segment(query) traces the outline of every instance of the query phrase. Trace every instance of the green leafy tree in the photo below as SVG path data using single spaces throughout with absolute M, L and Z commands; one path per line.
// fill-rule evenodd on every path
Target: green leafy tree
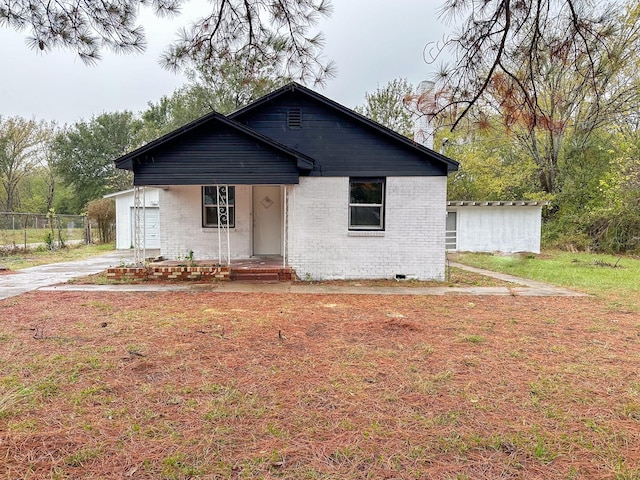
M 139 134 L 141 139 L 146 142 L 150 141 L 208 113 L 213 110 L 211 100 L 207 91 L 198 85 L 186 85 L 175 90 L 172 95 L 162 97 L 156 102 L 149 102 L 146 110 L 141 113 L 142 126 Z
M 0 208 L 5 211 L 15 211 L 20 205 L 19 191 L 20 185 L 31 173 L 44 164 L 46 155 L 53 133 L 53 125 L 42 121 L 28 120 L 18 117 L 12 117 L 4 118 L 0 117 L 0 180 L 4 193 Z
M 539 189 L 536 176 L 537 170 L 535 163 L 528 154 L 517 146 L 505 132 L 501 125 L 500 118 L 496 115 L 495 118 L 486 118 L 482 125 L 470 125 L 465 129 L 452 132 L 443 127 L 436 132 L 434 143 L 443 146 L 442 153 L 460 162 L 459 170 L 449 173 L 447 195 L 449 200 L 487 201 L 492 200 L 548 200 L 549 196 Z
M 441 69 L 436 91 L 445 101 L 431 108 L 430 113 L 446 113 L 453 118 L 452 126 L 463 141 L 454 153 L 462 163 L 460 171 L 452 174 L 450 195 L 487 195 L 487 190 L 507 195 L 515 189 L 525 198 L 552 200 L 543 231 L 546 241 L 569 248 L 591 248 L 609 251 L 630 250 L 638 236 L 637 191 L 632 188 L 634 145 L 638 144 L 638 112 L 640 105 L 636 53 L 640 44 L 640 6 L 635 2 L 599 3 L 586 0 L 490 0 L 483 2 L 468 0 L 450 0 L 443 7 L 443 13 L 465 20 L 463 26 L 442 48 L 452 47 L 454 54 L 452 64 Z M 508 147 L 487 150 L 476 142 L 484 138 Z M 510 190 L 498 188 L 505 177 Z M 618 129 L 631 133 L 622 141 Z
M 611 162 L 611 168 L 601 177 L 598 187 L 595 191 L 599 193 L 601 201 L 588 210 L 584 223 L 591 242 L 589 247 L 610 252 L 627 252 L 631 251 L 640 252 L 640 138 L 636 134 L 631 138 L 618 135 L 615 142 L 615 155 Z
M 56 193 L 56 183 L 52 169 L 46 164 L 36 168 L 30 175 L 26 177 L 22 183 L 20 191 L 21 202 L 20 205 L 20 211 L 27 212 L 45 213 L 54 208 L 54 201 Z
M 75 201 L 73 207 L 76 213 L 82 211 L 90 200 L 96 199 L 106 194 L 132 187 L 132 179 L 128 172 L 116 170 L 113 160 L 139 146 L 139 133 L 142 123 L 129 111 L 124 112 L 106 113 L 93 118 L 87 122 L 79 122 L 58 135 L 54 141 L 52 150 L 54 155 L 53 164 L 55 170 L 65 183 L 73 188 Z
M 407 137 L 413 137 L 413 116 L 410 110 L 405 107 L 405 100 L 412 96 L 414 88 L 405 78 L 399 78 L 389 82 L 383 87 L 378 87 L 374 93 L 365 93 L 365 101 L 364 105 L 354 107 L 355 111 Z
M 266 94 L 293 80 L 286 70 L 276 63 L 271 62 L 269 56 L 238 54 L 217 63 L 201 62 L 186 72 L 192 82 L 210 95 L 212 108 L 221 113 L 227 114 L 245 106 Z
M 290 79 L 279 75 L 278 71 L 273 65 L 269 65 L 258 59 L 254 59 L 249 65 L 243 57 L 223 62 L 218 66 L 200 65 L 189 70 L 190 83 L 178 89 L 170 96 L 164 96 L 157 102 L 150 102 L 147 109 L 142 114 L 143 125 L 141 135 L 145 141 L 149 141 L 213 111 L 226 114 L 245 106 L 253 101 L 287 83 Z

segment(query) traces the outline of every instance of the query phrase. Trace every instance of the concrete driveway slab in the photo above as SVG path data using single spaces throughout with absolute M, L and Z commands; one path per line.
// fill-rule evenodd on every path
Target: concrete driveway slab
M 117 266 L 123 263 L 131 263 L 133 259 L 133 251 L 117 251 L 102 255 L 88 258 L 83 260 L 74 261 L 30 267 L 11 273 L 0 275 L 0 300 L 38 289 L 39 288 L 66 282 L 71 279 L 100 272 L 111 266 Z

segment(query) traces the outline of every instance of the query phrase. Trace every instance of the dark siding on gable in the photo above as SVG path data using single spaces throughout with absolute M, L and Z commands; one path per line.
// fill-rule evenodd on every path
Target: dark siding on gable
M 266 103 L 233 118 L 250 128 L 314 159 L 317 163 L 312 175 L 333 176 L 438 176 L 447 174 L 447 167 L 440 161 L 430 161 L 429 156 L 364 124 L 313 99 L 296 92 L 288 92 Z M 302 127 L 293 129 L 288 127 L 288 113 L 291 108 L 301 108 Z
M 136 185 L 177 185 L 230 184 L 299 184 L 299 174 L 295 158 L 287 155 L 270 146 L 219 123 L 209 123 L 200 126 L 132 160 Z

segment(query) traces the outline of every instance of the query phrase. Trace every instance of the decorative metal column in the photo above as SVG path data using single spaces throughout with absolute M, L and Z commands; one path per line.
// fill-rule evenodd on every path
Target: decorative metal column
M 228 185 L 216 185 L 218 225 L 218 257 L 220 265 L 230 265 L 230 249 L 229 226 L 229 216 L 228 193 Z M 226 243 L 226 249 L 223 249 L 222 242 L 223 236 Z
M 287 185 L 284 185 L 283 188 L 283 250 L 282 254 L 283 260 L 283 268 L 287 267 L 287 258 L 288 240 L 287 236 L 288 230 L 288 204 Z
M 145 211 L 145 188 L 137 186 L 134 189 L 134 230 L 133 234 L 134 238 L 134 264 L 137 266 L 144 266 L 146 254 L 145 249 L 146 230 Z

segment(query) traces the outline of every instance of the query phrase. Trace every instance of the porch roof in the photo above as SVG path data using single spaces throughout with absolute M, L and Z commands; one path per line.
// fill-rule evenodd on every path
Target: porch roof
M 211 113 L 165 135 L 117 159 L 116 167 L 134 172 L 134 184 L 138 186 L 224 184 L 298 184 L 300 175 L 310 172 L 314 166 L 314 160 L 215 112 Z

